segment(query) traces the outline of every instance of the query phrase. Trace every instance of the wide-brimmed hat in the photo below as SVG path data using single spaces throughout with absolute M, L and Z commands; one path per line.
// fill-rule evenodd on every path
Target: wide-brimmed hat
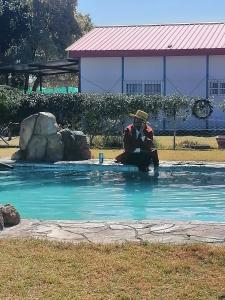
M 136 114 L 131 114 L 129 115 L 133 118 L 137 118 L 141 120 L 145 123 L 147 122 L 148 118 L 148 113 L 145 112 L 141 110 L 137 110 Z

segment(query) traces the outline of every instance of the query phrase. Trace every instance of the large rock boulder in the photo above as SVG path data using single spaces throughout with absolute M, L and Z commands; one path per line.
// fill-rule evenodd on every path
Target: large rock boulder
M 50 113 L 42 112 L 40 113 L 39 113 L 37 118 L 34 130 L 34 134 L 37 135 L 50 136 L 48 135 L 56 134 L 60 129 L 56 121 L 56 119 L 54 115 Z
M 87 139 L 83 132 L 79 131 L 71 131 L 68 129 L 64 129 L 60 131 L 64 145 L 64 153 L 63 160 L 67 161 L 78 160 L 87 160 L 91 158 L 91 154 L 88 143 L 87 144 Z
M 61 134 L 58 132 L 49 136 L 48 137 L 47 141 L 46 160 L 49 161 L 58 161 L 63 160 L 64 152 L 64 145 L 63 143 Z
M 40 112 L 40 113 L 32 115 L 22 121 L 20 131 L 20 148 L 21 150 L 25 150 L 30 142 L 33 135 L 39 135 L 46 136 L 54 134 L 58 132 L 59 131 L 59 127 L 57 123 L 56 124 L 56 119 L 54 115 L 50 113 L 42 112 Z
M 4 221 L 4 225 L 5 227 L 9 227 L 14 226 L 20 223 L 20 215 L 17 211 L 12 205 L 8 204 L 7 204 L 3 206 L 0 206 L 0 215 L 2 215 Z
M 29 143 L 26 149 L 26 160 L 33 161 L 40 161 L 44 160 L 45 156 L 47 143 L 47 139 L 46 136 L 37 135 L 33 135 L 31 138 Z
M 55 116 L 50 113 L 40 112 L 29 117 L 22 121 L 20 132 L 20 150 L 15 153 L 12 158 L 17 160 L 40 161 L 54 162 L 64 160 L 85 160 L 91 158 L 91 154 L 87 140 L 87 139 L 83 132 L 79 131 L 72 131 L 68 129 L 61 130 L 61 132 L 56 120 Z
M 33 134 L 36 121 L 36 120 L 38 116 L 36 113 L 35 115 L 31 115 L 31 116 L 23 120 L 21 124 L 20 131 L 20 138 L 19 145 L 21 150 L 25 150 Z

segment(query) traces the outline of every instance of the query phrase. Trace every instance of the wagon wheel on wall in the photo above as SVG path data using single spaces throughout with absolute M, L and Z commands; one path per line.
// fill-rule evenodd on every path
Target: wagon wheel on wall
M 199 100 L 195 101 L 192 111 L 195 116 L 200 119 L 205 119 L 209 117 L 213 111 L 213 109 L 212 105 L 209 100 L 201 99 L 203 100 Z

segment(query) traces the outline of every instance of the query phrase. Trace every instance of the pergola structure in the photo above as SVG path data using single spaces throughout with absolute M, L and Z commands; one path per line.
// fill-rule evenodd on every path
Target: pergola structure
M 0 74 L 4 74 L 5 76 L 5 84 L 8 85 L 9 83 L 9 75 L 12 74 L 20 74 L 24 75 L 25 81 L 24 88 L 25 92 L 27 91 L 28 87 L 28 81 L 29 75 L 33 75 L 37 77 L 39 80 L 40 86 L 40 90 L 42 90 L 42 78 L 45 76 L 49 76 L 54 75 L 71 73 L 74 74 L 79 74 L 80 65 L 79 60 L 80 59 L 68 58 L 66 59 L 56 60 L 38 63 L 20 64 L 4 65 L 0 65 Z

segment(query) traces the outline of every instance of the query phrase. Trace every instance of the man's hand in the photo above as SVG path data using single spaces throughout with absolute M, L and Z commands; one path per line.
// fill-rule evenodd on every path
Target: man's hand
M 146 137 L 144 143 L 146 148 L 148 149 L 146 150 L 152 150 L 153 146 L 153 141 L 151 139 L 147 138 Z

